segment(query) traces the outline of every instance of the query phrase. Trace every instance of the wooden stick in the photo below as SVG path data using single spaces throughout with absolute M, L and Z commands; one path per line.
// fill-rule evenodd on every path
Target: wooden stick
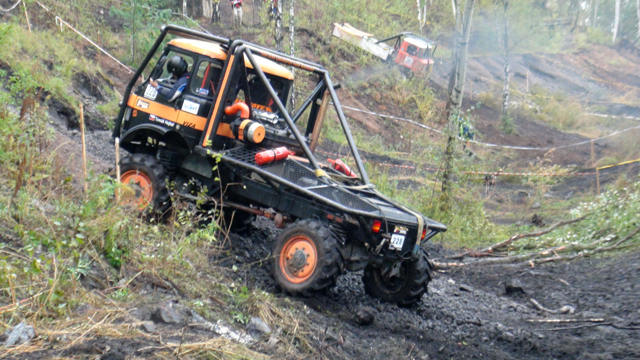
M 116 136 L 115 141 L 115 146 L 116 166 L 116 172 L 117 182 L 120 182 L 121 176 L 119 163 L 120 161 L 120 156 L 119 152 L 120 148 L 120 138 Z M 119 199 L 119 195 L 117 189 L 116 191 L 116 201 L 117 203 Z
M 84 118 L 83 109 L 83 105 L 84 104 L 80 103 L 80 119 L 81 135 L 82 149 L 82 153 L 84 173 L 84 185 L 85 195 L 88 194 L 87 173 L 86 147 L 85 142 Z
M 600 187 L 599 172 L 599 168 L 596 168 L 597 185 L 597 194 L 600 195 Z
M 602 318 L 592 318 L 590 319 L 528 319 L 525 321 L 532 323 L 562 323 L 583 322 L 593 322 L 598 323 L 603 322 L 606 320 Z
M 26 20 L 29 32 L 31 33 L 32 32 L 30 23 L 29 19 L 25 2 L 23 1 L 22 5 L 23 4 Z
M 594 324 L 588 324 L 571 327 L 554 328 L 548 329 L 539 329 L 536 331 L 554 331 L 569 330 L 576 329 L 593 327 L 600 326 L 604 326 L 611 325 L 611 323 L 596 323 Z
M 591 146 L 591 159 L 590 159 L 592 166 L 595 166 L 596 162 L 595 161 L 594 142 L 593 139 L 590 144 Z

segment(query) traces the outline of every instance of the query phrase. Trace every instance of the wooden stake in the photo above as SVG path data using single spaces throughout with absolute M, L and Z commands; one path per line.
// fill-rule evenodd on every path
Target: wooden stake
M 592 139 L 591 144 L 591 162 L 592 166 L 595 166 L 595 157 L 594 146 L 594 142 Z
M 32 32 L 29 19 L 25 2 L 23 0 L 23 6 L 25 14 L 27 24 L 29 32 L 31 33 Z
M 120 159 L 120 155 L 119 153 L 120 147 L 120 141 L 119 137 L 115 137 L 115 146 L 116 166 L 116 172 L 117 182 L 121 182 L 120 181 L 121 176 L 119 163 Z M 116 192 L 116 203 L 119 199 L 119 195 L 117 191 Z
M 80 103 L 80 122 L 81 134 L 82 150 L 82 154 L 84 174 L 84 184 L 85 196 L 88 192 L 87 175 L 87 165 L 86 154 L 85 133 L 84 124 L 83 105 L 84 104 Z
M 600 189 L 599 172 L 599 168 L 596 168 L 597 185 L 597 194 L 600 195 Z

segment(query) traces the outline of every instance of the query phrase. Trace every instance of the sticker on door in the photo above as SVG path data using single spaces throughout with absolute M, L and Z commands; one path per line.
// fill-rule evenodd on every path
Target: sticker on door
M 198 114 L 198 112 L 200 104 L 188 100 L 184 100 L 182 107 L 182 110 L 189 113 L 196 115 Z

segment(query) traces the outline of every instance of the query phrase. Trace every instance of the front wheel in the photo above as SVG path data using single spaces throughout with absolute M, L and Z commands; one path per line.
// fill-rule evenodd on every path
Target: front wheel
M 331 287 L 335 285 L 337 277 L 340 272 L 340 256 L 337 249 L 338 243 L 330 228 L 317 220 L 303 219 L 289 225 L 275 241 L 273 252 L 274 256 L 272 264 L 274 277 L 278 285 L 287 293 L 294 295 L 308 296 Z
M 120 166 L 121 173 L 120 180 L 123 184 L 130 186 L 133 192 L 124 192 L 122 200 L 124 204 L 133 206 L 148 214 L 156 214 L 163 218 L 167 214 L 171 206 L 171 201 L 166 181 L 167 174 L 163 166 L 154 157 L 144 154 L 133 154 L 120 159 Z
M 416 260 L 404 261 L 400 264 L 398 271 L 383 267 L 375 267 L 368 265 L 365 269 L 363 277 L 365 292 L 372 297 L 378 298 L 385 302 L 396 303 L 401 306 L 410 306 L 420 301 L 423 294 L 427 292 L 428 283 L 431 281 L 430 266 L 426 255 L 423 251 Z

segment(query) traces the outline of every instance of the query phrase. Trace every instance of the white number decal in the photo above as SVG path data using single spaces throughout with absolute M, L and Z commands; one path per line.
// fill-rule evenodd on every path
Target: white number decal
M 390 245 L 390 249 L 396 249 L 400 250 L 402 249 L 405 238 L 405 236 L 403 235 L 393 234 L 391 240 Z
M 148 85 L 145 91 L 144 96 L 144 97 L 149 99 L 151 100 L 155 100 L 157 96 L 157 91 L 153 86 L 149 85 Z

